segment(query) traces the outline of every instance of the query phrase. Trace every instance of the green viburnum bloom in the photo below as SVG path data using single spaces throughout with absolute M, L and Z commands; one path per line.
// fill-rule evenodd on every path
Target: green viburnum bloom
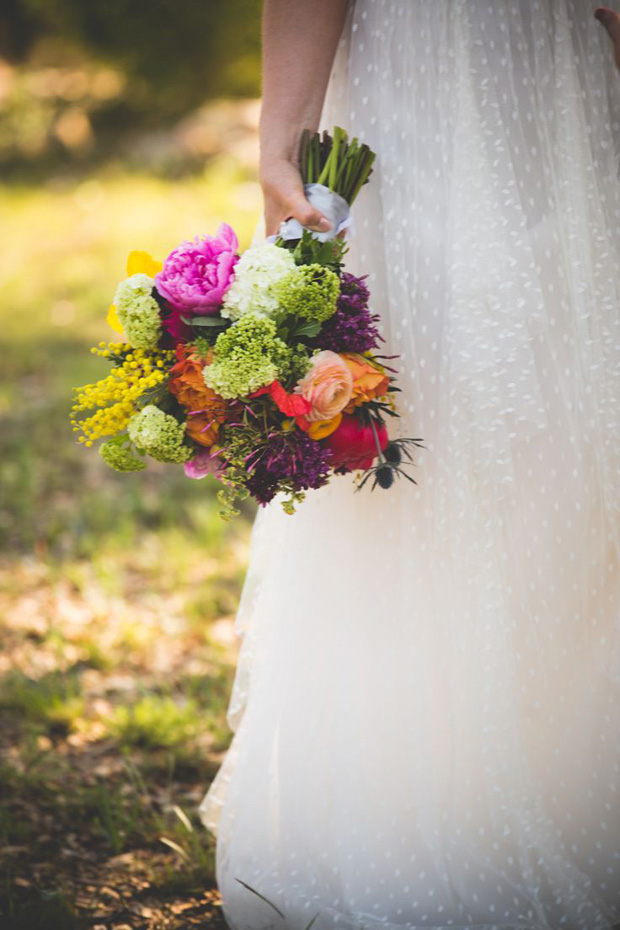
M 297 346 L 289 348 L 289 354 L 287 359 L 282 361 L 279 371 L 278 377 L 285 387 L 290 385 L 290 389 L 307 374 L 311 366 L 311 355 L 306 346 L 302 344 L 298 344 Z
M 146 466 L 145 462 L 140 458 L 134 455 L 130 448 L 126 446 L 126 437 L 115 438 L 106 442 L 100 446 L 99 451 L 101 456 L 107 465 L 120 472 L 131 472 L 144 470 Z
M 152 404 L 146 406 L 129 420 L 127 427 L 127 431 L 132 442 L 140 449 L 158 461 L 168 463 L 178 463 L 185 462 L 193 453 L 192 448 L 183 444 L 185 433 L 185 423 L 180 423 L 171 415 L 167 414 L 159 408 Z
M 203 369 L 204 383 L 221 396 L 227 399 L 245 396 L 287 373 L 291 365 L 292 353 L 284 341 L 277 336 L 277 328 L 274 321 L 266 317 L 257 317 L 247 313 L 218 337 L 215 343 L 213 361 Z
M 324 323 L 336 311 L 340 288 L 339 278 L 333 271 L 318 264 L 301 265 L 287 274 L 274 286 L 274 292 L 281 310 L 289 314 Z
M 118 285 L 114 300 L 117 310 L 117 315 L 124 329 L 128 340 L 133 347 L 145 349 L 154 348 L 157 344 L 161 334 L 160 309 L 152 294 L 154 282 L 149 275 L 138 273 L 129 277 Z

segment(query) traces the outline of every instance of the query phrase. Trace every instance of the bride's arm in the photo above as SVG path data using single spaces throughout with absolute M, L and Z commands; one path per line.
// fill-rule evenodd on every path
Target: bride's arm
M 307 128 L 313 132 L 317 128 L 332 65 L 346 15 L 348 0 L 265 0 L 263 12 L 263 99 L 260 124 L 260 174 L 264 197 L 267 235 L 276 233 L 281 221 L 292 216 L 305 226 L 321 230 L 330 229 L 330 224 L 305 198 L 297 164 L 298 147 L 302 131 Z

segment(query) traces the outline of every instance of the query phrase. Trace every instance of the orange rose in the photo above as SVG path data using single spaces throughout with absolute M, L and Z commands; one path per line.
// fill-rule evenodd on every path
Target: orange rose
M 186 432 L 197 443 L 210 447 L 217 438 L 220 424 L 226 420 L 227 404 L 223 399 L 204 383 L 203 368 L 211 361 L 212 355 L 211 350 L 206 357 L 200 356 L 193 347 L 180 344 L 177 347 L 177 362 L 171 370 L 168 388 L 188 411 Z
M 379 364 L 358 353 L 342 353 L 341 357 L 350 369 L 353 380 L 353 389 L 351 399 L 343 413 L 351 413 L 356 406 L 385 395 L 389 386 L 389 377 Z
M 215 420 L 212 415 L 201 413 L 188 416 L 186 424 L 186 434 L 196 442 L 210 448 L 216 440 L 218 435 L 220 421 Z

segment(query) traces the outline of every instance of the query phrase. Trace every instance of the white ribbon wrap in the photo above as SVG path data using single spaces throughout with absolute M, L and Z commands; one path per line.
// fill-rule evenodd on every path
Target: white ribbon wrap
M 322 242 L 335 238 L 340 232 L 351 227 L 351 218 L 349 206 L 342 196 L 322 184 L 314 183 L 304 185 L 304 191 L 309 203 L 321 212 L 332 224 L 330 230 L 324 232 L 310 231 L 312 236 Z M 278 235 L 285 241 L 301 238 L 304 228 L 297 219 L 291 218 L 281 223 Z

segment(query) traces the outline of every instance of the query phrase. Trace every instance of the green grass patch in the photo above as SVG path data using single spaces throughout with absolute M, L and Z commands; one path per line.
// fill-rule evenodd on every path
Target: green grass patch
M 78 915 L 71 900 L 61 890 L 47 891 L 36 888 L 29 889 L 28 900 L 24 903 L 19 899 L 12 882 L 7 882 L 6 892 L 7 896 L 3 926 L 3 930 L 83 930 L 84 922 Z
M 122 745 L 135 747 L 156 749 L 174 747 L 192 740 L 200 731 L 202 722 L 198 706 L 194 700 L 188 699 L 180 703 L 168 696 L 150 694 L 143 697 L 129 707 L 118 706 L 107 721 L 110 734 L 117 738 Z
M 0 708 L 11 711 L 32 723 L 41 725 L 50 732 L 65 735 L 71 730 L 84 713 L 84 703 L 79 675 L 73 672 L 63 673 L 55 671 L 37 679 L 33 679 L 17 671 L 11 671 L 0 682 Z

